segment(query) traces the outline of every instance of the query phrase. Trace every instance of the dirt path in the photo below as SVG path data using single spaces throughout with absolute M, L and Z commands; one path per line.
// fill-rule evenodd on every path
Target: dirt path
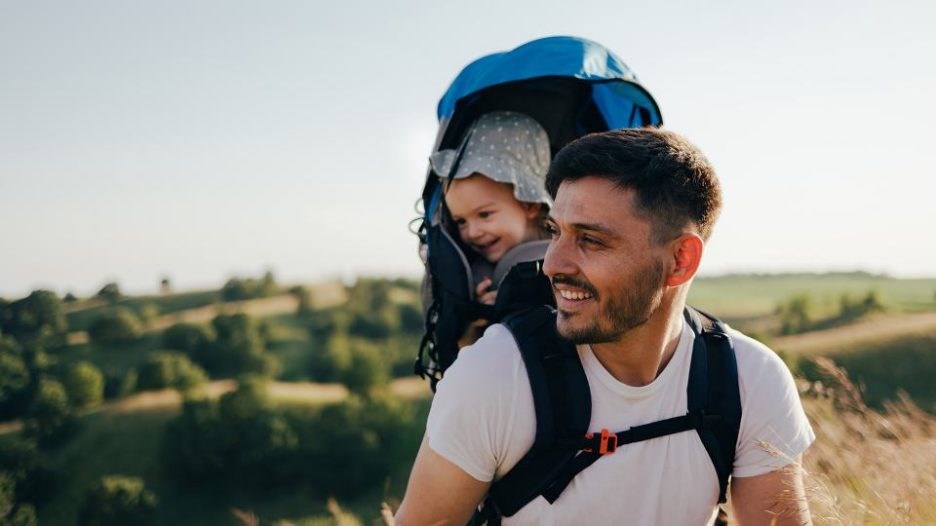
M 778 338 L 772 341 L 772 348 L 798 353 L 811 353 L 834 349 L 845 348 L 852 344 L 881 341 L 912 334 L 936 334 L 936 312 L 926 312 L 924 313 L 880 316 L 863 323 Z

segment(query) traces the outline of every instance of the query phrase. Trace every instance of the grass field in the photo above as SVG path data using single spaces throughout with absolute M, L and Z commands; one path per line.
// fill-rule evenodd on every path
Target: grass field
M 858 295 L 877 289 L 887 304 L 901 312 L 914 312 L 924 310 L 936 310 L 936 278 L 910 279 L 899 279 L 863 273 L 835 273 L 831 274 L 747 274 L 697 278 L 693 283 L 688 301 L 697 307 L 716 313 L 724 318 L 747 319 L 770 315 L 778 303 L 797 293 L 805 293 L 812 296 L 820 309 L 834 309 L 842 293 Z
M 122 299 L 116 304 L 131 309 L 138 313 L 148 304 L 154 305 L 162 315 L 183 311 L 214 304 L 220 300 L 219 290 L 210 290 L 208 291 L 197 291 L 160 295 L 136 296 Z M 91 323 L 111 306 L 99 301 L 87 301 L 87 307 L 71 310 L 66 313 L 66 317 L 70 331 L 85 331 Z
M 936 520 L 929 498 L 936 500 L 936 477 L 914 464 L 928 461 L 936 447 L 936 381 L 936 279 L 900 280 L 860 273 L 822 275 L 748 275 L 699 278 L 693 286 L 690 302 L 743 330 L 756 333 L 787 357 L 797 370 L 809 380 L 829 381 L 813 361 L 826 356 L 842 366 L 861 387 L 870 408 L 848 408 L 829 397 L 805 400 L 821 443 L 805 462 L 811 473 L 812 508 L 818 511 L 817 524 L 927 524 L 913 520 Z M 87 487 L 105 473 L 141 476 L 161 500 L 159 524 L 241 524 L 231 512 L 235 508 L 255 513 L 263 525 L 286 519 L 294 524 L 332 524 L 326 495 L 301 487 L 279 492 L 247 492 L 216 485 L 180 487 L 160 466 L 159 449 L 164 425 L 178 412 L 182 398 L 175 390 L 141 393 L 103 405 L 81 416 L 78 433 L 60 448 L 49 453 L 48 459 L 60 477 L 55 495 L 39 510 L 40 525 L 72 525 Z M 348 398 L 345 386 L 307 383 L 313 350 L 306 321 L 295 314 L 297 302 L 291 294 L 228 304 L 218 304 L 216 290 L 123 300 L 132 309 L 150 303 L 158 303 L 161 315 L 138 343 L 118 349 L 99 348 L 87 343 L 73 344 L 53 356 L 62 364 L 86 359 L 105 371 L 122 373 L 138 365 L 160 346 L 161 330 L 178 321 L 208 323 L 218 312 L 245 312 L 268 325 L 268 351 L 280 361 L 280 373 L 268 390 L 279 406 L 298 411 Z M 797 293 L 809 293 L 818 311 L 834 311 L 842 294 L 862 295 L 873 289 L 879 292 L 888 309 L 845 325 L 788 336 L 770 338 L 777 324 L 776 305 Z M 377 518 L 380 500 L 401 496 L 407 473 L 393 475 L 381 488 L 339 504 L 366 524 Z M 427 385 L 414 377 L 393 382 L 394 393 L 414 403 L 425 404 Z M 334 283 L 312 289 L 316 306 L 339 306 L 346 298 L 344 287 Z M 97 305 L 67 313 L 79 330 L 108 307 Z M 235 387 L 231 380 L 215 380 L 202 387 L 206 396 L 217 397 Z M 912 471 L 917 490 L 905 484 L 889 485 L 873 477 L 898 477 L 899 470 Z M 398 288 L 389 300 L 413 302 L 413 291 Z M 902 391 L 908 393 L 915 403 L 931 414 L 920 412 L 905 402 L 894 406 Z M 13 432 L 17 427 L 7 423 L 1 432 Z M 911 458 L 903 462 L 900 448 Z
M 49 454 L 48 460 L 57 473 L 68 473 L 59 482 L 58 489 L 52 499 L 40 509 L 39 524 L 55 526 L 72 526 L 87 488 L 102 475 L 117 474 L 142 477 L 159 497 L 161 503 L 158 523 L 180 525 L 237 524 L 231 509 L 249 510 L 266 519 L 287 519 L 302 525 L 302 521 L 327 520 L 326 496 L 301 487 L 287 492 L 266 493 L 246 492 L 224 487 L 217 483 L 201 486 L 181 486 L 160 466 L 159 451 L 164 426 L 178 413 L 182 399 L 177 391 L 166 390 L 136 395 L 118 402 L 108 404 L 80 418 L 77 432 L 65 445 Z M 340 385 L 271 383 L 268 390 L 277 405 L 305 410 L 319 405 L 339 402 L 347 397 L 347 389 Z M 395 393 L 418 404 L 423 404 L 429 393 L 425 383 L 413 378 L 396 381 L 391 388 Z M 360 516 L 376 515 L 381 500 L 386 496 L 381 493 L 362 495 L 360 499 L 342 504 Z M 216 397 L 236 387 L 232 381 L 218 381 L 202 387 L 202 394 Z M 395 495 L 401 493 L 408 473 L 401 473 L 392 477 L 386 490 Z

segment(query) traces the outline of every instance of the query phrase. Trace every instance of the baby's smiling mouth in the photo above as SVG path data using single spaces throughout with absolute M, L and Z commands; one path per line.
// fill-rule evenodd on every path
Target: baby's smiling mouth
M 499 242 L 500 238 L 496 238 L 486 243 L 478 243 L 474 244 L 475 248 L 480 252 L 486 252 L 490 250 L 493 246 Z

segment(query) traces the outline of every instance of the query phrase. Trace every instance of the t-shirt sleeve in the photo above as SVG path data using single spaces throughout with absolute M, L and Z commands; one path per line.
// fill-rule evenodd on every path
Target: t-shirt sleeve
M 815 441 L 815 435 L 803 409 L 792 374 L 778 355 L 762 344 L 735 331 L 731 336 L 735 343 L 742 403 L 742 418 L 733 471 L 734 477 L 751 477 L 777 470 L 791 463 Z
M 447 371 L 437 387 L 428 418 L 426 431 L 430 448 L 437 453 L 458 466 L 475 479 L 485 482 L 493 480 L 498 466 L 504 459 L 508 444 L 513 419 L 511 413 L 516 404 L 517 372 L 518 362 L 522 363 L 512 336 L 505 328 L 495 325 L 488 329 L 483 337 L 474 344 L 461 350 L 458 359 Z

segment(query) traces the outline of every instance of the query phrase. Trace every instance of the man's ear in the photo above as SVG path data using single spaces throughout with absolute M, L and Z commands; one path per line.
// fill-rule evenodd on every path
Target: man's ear
M 672 262 L 672 270 L 667 276 L 666 282 L 667 286 L 675 287 L 684 284 L 693 278 L 698 270 L 704 246 L 704 242 L 699 235 L 692 233 L 686 233 L 670 243 Z

